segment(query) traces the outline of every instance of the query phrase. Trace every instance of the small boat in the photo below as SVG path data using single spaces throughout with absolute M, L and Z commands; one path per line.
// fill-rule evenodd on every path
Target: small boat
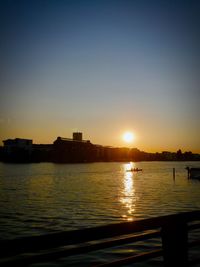
M 132 168 L 128 170 L 125 171 L 130 172 L 135 172 L 142 171 L 142 169 L 136 168 Z
M 186 167 L 186 168 L 188 172 L 188 179 L 199 179 L 200 181 L 200 168 L 192 168 Z

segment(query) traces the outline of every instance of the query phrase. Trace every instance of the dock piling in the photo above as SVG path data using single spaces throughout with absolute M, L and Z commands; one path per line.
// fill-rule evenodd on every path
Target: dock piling
M 173 179 L 175 182 L 175 168 L 173 168 Z

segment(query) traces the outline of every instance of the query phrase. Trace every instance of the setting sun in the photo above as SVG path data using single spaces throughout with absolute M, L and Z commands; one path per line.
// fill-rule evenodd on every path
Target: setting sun
M 128 143 L 131 143 L 134 139 L 134 134 L 131 132 L 125 132 L 123 135 L 123 140 Z

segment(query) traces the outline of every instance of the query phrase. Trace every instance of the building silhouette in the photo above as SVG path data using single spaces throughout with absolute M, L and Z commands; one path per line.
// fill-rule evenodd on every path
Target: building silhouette
M 32 148 L 32 140 L 30 139 L 14 138 L 16 139 L 8 139 L 3 141 L 4 147 L 4 157 L 5 161 L 22 162 L 27 162 L 31 160 Z
M 0 148 L 0 160 L 7 162 L 46 162 L 65 163 L 69 163 L 102 162 L 109 162 L 114 161 L 118 162 L 131 161 L 152 161 L 159 160 L 157 161 L 191 160 L 200 160 L 200 154 L 193 154 L 191 151 L 183 153 L 180 149 L 176 152 L 172 152 L 164 151 L 161 153 L 148 153 L 140 150 L 136 148 L 118 147 L 103 146 L 101 145 L 91 143 L 90 140 L 84 140 L 82 132 L 74 132 L 71 138 L 58 137 L 52 144 L 33 144 L 32 139 L 21 139 L 23 138 L 8 139 L 3 141 L 4 146 Z
M 54 148 L 54 161 L 57 162 L 69 162 L 73 163 L 80 162 L 89 162 L 93 161 L 94 157 L 95 147 L 89 140 L 83 140 L 83 134 L 79 132 L 75 132 L 72 139 L 70 138 L 57 137 L 53 144 Z
M 73 140 L 76 141 L 82 141 L 83 140 L 82 137 L 83 136 L 81 132 L 74 132 L 73 135 Z

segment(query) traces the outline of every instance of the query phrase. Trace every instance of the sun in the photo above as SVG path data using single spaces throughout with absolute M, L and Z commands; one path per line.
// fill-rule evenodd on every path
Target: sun
M 131 132 L 125 132 L 123 135 L 123 140 L 127 143 L 131 143 L 134 139 L 135 138 L 133 133 Z

